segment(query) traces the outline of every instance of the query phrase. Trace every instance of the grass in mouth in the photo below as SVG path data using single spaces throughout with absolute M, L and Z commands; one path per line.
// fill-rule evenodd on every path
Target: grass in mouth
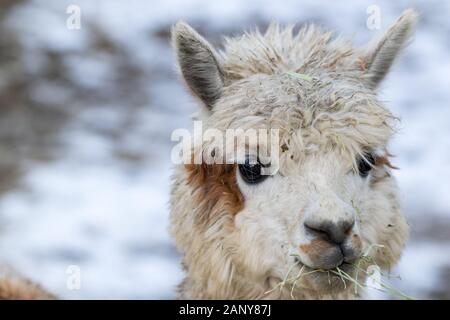
M 375 261 L 370 255 L 370 252 L 375 248 L 384 248 L 384 245 L 375 244 L 371 244 L 359 259 L 352 265 L 356 272 L 354 277 L 338 267 L 330 270 L 316 269 L 306 272 L 305 271 L 305 266 L 303 265 L 295 276 L 290 277 L 292 270 L 301 262 L 297 261 L 292 265 L 290 266 L 283 280 L 270 290 L 264 293 L 268 294 L 278 289 L 281 291 L 287 284 L 291 285 L 290 295 L 292 299 L 295 299 L 294 293 L 297 283 L 305 276 L 315 273 L 320 272 L 328 274 L 329 283 L 331 286 L 330 273 L 339 277 L 342 281 L 345 289 L 347 287 L 347 281 L 352 284 L 353 284 L 356 296 L 358 293 L 358 289 L 364 290 L 368 288 L 377 290 L 387 294 L 394 298 L 398 298 L 408 300 L 414 300 L 414 299 L 395 288 L 387 282 L 380 279 L 377 282 L 377 287 L 367 285 L 365 282 L 361 282 L 357 277 L 360 272 L 368 276 L 372 276 L 368 271 L 361 267 L 362 264 L 367 266 L 372 265 L 376 266 L 380 271 L 381 269 Z M 399 278 L 398 276 L 393 276 L 389 274 L 381 273 L 381 276 L 392 278 L 392 277 Z M 372 278 L 372 279 L 376 280 L 378 279 Z

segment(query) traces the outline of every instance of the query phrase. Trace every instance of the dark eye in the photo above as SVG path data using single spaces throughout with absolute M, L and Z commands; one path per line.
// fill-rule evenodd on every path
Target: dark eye
M 256 184 L 263 181 L 264 180 L 269 176 L 267 175 L 263 175 L 262 173 L 262 169 L 264 166 L 257 159 L 256 163 L 253 162 L 251 163 L 250 159 L 247 157 L 244 164 L 240 164 L 239 167 L 239 171 L 241 175 L 241 176 L 246 183 L 252 184 Z
M 367 153 L 364 155 L 365 159 L 361 157 L 358 162 L 358 171 L 361 177 L 367 177 L 370 171 L 373 167 L 375 164 L 375 159 L 372 153 Z

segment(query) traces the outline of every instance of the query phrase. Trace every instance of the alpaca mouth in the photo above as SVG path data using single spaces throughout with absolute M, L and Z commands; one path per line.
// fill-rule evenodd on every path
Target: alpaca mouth
M 317 269 L 311 269 L 310 277 L 313 287 L 318 291 L 325 293 L 335 293 L 340 292 L 345 290 L 353 285 L 352 280 L 355 276 L 356 272 L 356 269 L 354 265 L 346 262 L 343 262 L 338 266 L 332 269 L 325 270 Z
M 338 272 L 339 268 L 342 271 L 350 270 L 354 269 L 354 264 L 352 263 L 346 262 L 345 259 L 341 260 L 343 261 L 333 268 L 326 269 L 320 268 L 316 268 L 309 266 L 302 262 L 300 258 L 296 256 L 294 259 L 295 263 L 300 266 L 303 266 L 311 271 L 315 271 L 323 273 L 329 272 L 336 271 Z
M 328 269 L 319 269 L 310 267 L 302 263 L 300 259 L 296 256 L 295 261 L 302 271 L 301 274 L 308 278 L 308 282 L 311 284 L 312 288 L 321 293 L 337 293 L 345 290 L 353 285 L 352 279 L 356 276 L 357 269 L 353 263 L 349 263 L 344 261 L 334 268 Z

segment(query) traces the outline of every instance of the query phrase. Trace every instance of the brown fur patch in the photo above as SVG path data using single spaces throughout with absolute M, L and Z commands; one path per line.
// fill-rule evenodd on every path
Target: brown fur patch
M 357 234 L 353 234 L 351 238 L 350 239 L 351 246 L 354 250 L 359 251 L 362 249 L 362 242 L 360 238 Z
M 308 254 L 316 252 L 320 252 L 319 253 L 331 247 L 332 246 L 329 242 L 319 239 L 314 239 L 308 244 L 306 244 L 300 245 L 300 249 L 305 253 Z
M 386 166 L 392 169 L 400 169 L 397 167 L 392 165 L 389 159 L 389 154 L 382 156 L 377 156 L 375 160 L 375 166 L 380 166 L 378 167 Z
M 244 198 L 237 184 L 236 175 L 236 164 L 192 164 L 184 166 L 188 173 L 188 184 L 193 188 L 193 201 L 202 208 L 197 212 L 202 215 L 196 217 L 200 221 L 205 223 L 209 222 L 211 218 L 216 215 L 228 214 L 235 215 L 243 208 Z
M 16 277 L 6 278 L 0 279 L 0 300 L 44 300 L 55 299 L 55 297 L 43 289 L 38 285 L 27 280 Z
M 314 239 L 308 244 L 299 246 L 300 250 L 304 252 L 308 257 L 313 267 L 319 269 L 323 268 L 327 269 L 337 265 L 335 263 L 339 263 L 338 259 L 344 259 L 340 248 L 333 244 L 328 241 L 321 239 Z

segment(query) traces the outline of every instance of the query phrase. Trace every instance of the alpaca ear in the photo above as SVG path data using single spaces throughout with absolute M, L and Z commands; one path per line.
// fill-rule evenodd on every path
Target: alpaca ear
M 365 63 L 366 82 L 370 88 L 375 89 L 384 78 L 388 72 L 395 59 L 401 50 L 404 48 L 411 36 L 418 18 L 418 14 L 413 9 L 408 9 L 401 15 L 393 25 L 388 29 L 377 43 L 375 47 L 370 49 L 363 59 Z
M 196 96 L 200 98 L 210 110 L 216 101 L 220 97 L 224 85 L 223 74 L 218 59 L 218 55 L 209 43 L 187 24 L 183 22 L 179 22 L 172 28 L 172 39 L 181 73 L 187 84 Z

